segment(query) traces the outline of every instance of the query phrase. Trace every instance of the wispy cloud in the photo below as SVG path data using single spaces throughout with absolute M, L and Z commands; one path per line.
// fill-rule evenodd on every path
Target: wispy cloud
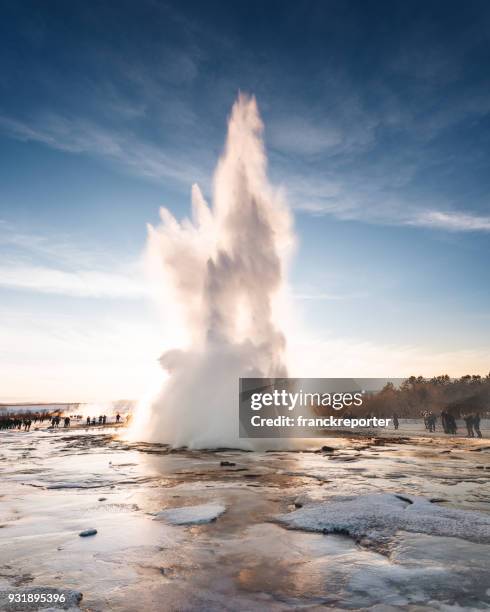
M 306 117 L 299 117 L 285 122 L 274 120 L 267 128 L 268 140 L 272 146 L 285 153 L 291 153 L 297 155 L 311 155 L 338 150 L 342 145 L 345 139 L 345 135 L 338 125 L 319 125 L 307 120 Z
M 12 264 L 35 260 L 38 263 L 55 262 L 57 266 L 77 268 L 90 268 L 95 266 L 97 262 L 104 261 L 107 265 L 115 260 L 114 254 L 109 253 L 98 245 L 91 244 L 89 249 L 86 245 L 77 244 L 72 235 L 68 234 L 50 233 L 50 235 L 44 235 L 24 229 L 0 219 L 0 253 L 3 263 L 8 259 Z
M 65 271 L 45 266 L 15 265 L 0 265 L 0 287 L 35 291 L 45 293 L 51 293 L 70 296 L 100 298 L 138 298 L 146 295 L 147 291 L 145 285 L 141 280 L 115 272 L 91 270 Z
M 335 178 L 331 172 L 322 176 L 311 172 L 303 174 L 296 172 L 289 166 L 284 166 L 279 179 L 284 182 L 289 199 L 295 210 L 317 216 L 328 215 L 343 221 L 354 221 L 382 225 L 408 226 L 455 232 L 490 232 L 490 216 L 470 210 L 458 210 L 452 202 L 446 202 L 442 196 L 434 193 L 425 206 L 405 192 L 405 188 L 410 182 L 413 169 L 406 167 L 400 169 L 388 167 L 385 176 L 372 175 L 364 181 L 358 179 L 349 181 L 349 177 L 339 172 Z
M 407 224 L 412 225 L 439 229 L 459 232 L 478 231 L 490 231 L 490 216 L 481 216 L 473 214 L 458 212 L 425 211 L 416 215 L 414 219 L 407 222 Z
M 72 236 L 55 234 L 46 236 L 26 230 L 21 231 L 13 225 L 0 220 L 0 288 L 32 291 L 87 298 L 124 298 L 135 299 L 148 294 L 140 253 L 135 253 L 132 258 L 122 260 L 114 254 L 100 248 L 77 243 Z
M 21 120 L 4 115 L 0 117 L 0 129 L 15 139 L 26 142 L 38 142 L 55 149 L 74 154 L 84 153 L 120 164 L 135 174 L 157 180 L 168 179 L 188 185 L 196 181 L 205 182 L 206 178 L 197 163 L 184 154 L 179 154 L 174 150 L 171 155 L 153 144 L 141 140 L 130 133 L 108 129 L 87 120 L 50 114 L 45 114 L 34 118 Z
M 368 297 L 368 294 L 362 292 L 346 294 L 340 294 L 321 292 L 309 291 L 311 292 L 297 292 L 293 293 L 293 298 L 299 300 L 304 300 L 335 301 L 339 301 L 355 299 L 360 299 Z

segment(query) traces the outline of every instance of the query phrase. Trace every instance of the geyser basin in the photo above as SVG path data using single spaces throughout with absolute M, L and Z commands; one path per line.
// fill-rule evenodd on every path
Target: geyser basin
M 332 453 L 171 451 L 161 445 L 128 444 L 106 434 L 82 429 L 71 431 L 0 432 L 3 459 L 0 463 L 0 478 L 6 483 L 0 503 L 3 527 L 0 531 L 0 590 L 69 589 L 83 594 L 80 609 L 125 612 L 136 610 L 204 610 L 281 611 L 323 607 L 337 610 L 389 606 L 404 610 L 486 609 L 490 603 L 487 590 L 489 545 L 476 541 L 482 533 L 482 515 L 488 507 L 488 469 L 490 456 L 484 441 L 439 439 L 381 446 L 374 440 L 331 439 Z M 97 536 L 81 539 L 78 534 L 89 527 L 97 529 Z M 323 528 L 343 530 L 343 535 L 321 533 Z M 330 460 L 331 456 L 353 458 L 348 462 Z M 52 489 L 55 482 L 71 486 Z

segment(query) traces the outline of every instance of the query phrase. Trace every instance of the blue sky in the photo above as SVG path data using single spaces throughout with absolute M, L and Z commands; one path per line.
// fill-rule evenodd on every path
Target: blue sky
M 156 223 L 161 204 L 180 217 L 188 213 L 191 183 L 197 182 L 209 197 L 213 170 L 224 141 L 228 113 L 239 89 L 255 95 L 263 118 L 271 179 L 284 188 L 295 216 L 298 248 L 291 272 L 295 309 L 304 324 L 295 342 L 323 365 L 322 375 L 339 375 L 331 369 L 342 362 L 347 376 L 488 372 L 490 365 L 490 201 L 490 7 L 487 2 L 319 1 L 283 2 L 48 2 L 0 2 L 0 365 L 0 399 L 91 399 L 139 395 L 161 349 L 162 327 L 141 283 L 140 256 L 146 240 L 146 222 Z

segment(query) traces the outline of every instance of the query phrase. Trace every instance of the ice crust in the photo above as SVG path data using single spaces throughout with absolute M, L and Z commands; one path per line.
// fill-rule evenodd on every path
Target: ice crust
M 215 520 L 225 512 L 226 507 L 221 504 L 209 503 L 211 504 L 205 504 L 166 509 L 155 514 L 155 520 L 160 520 L 175 525 L 192 525 L 209 523 Z
M 331 533 L 344 533 L 358 540 L 366 539 L 375 543 L 382 543 L 388 541 L 399 531 L 460 538 L 473 542 L 490 543 L 490 516 L 479 512 L 450 508 L 437 505 L 422 497 L 407 495 L 399 496 L 387 493 L 363 494 L 355 497 L 335 497 L 327 502 L 308 506 L 278 517 L 278 522 L 290 528 L 308 531 Z

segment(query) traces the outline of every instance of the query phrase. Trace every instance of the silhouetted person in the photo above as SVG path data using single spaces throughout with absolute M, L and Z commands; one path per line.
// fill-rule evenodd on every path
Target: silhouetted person
M 444 433 L 448 433 L 447 426 L 447 413 L 444 409 L 441 413 L 440 418 L 441 416 L 441 423 Z
M 396 412 L 393 416 L 393 422 L 395 431 L 396 430 L 398 430 L 399 426 L 399 420 L 397 415 Z
M 95 426 L 96 424 L 96 419 L 94 416 L 92 420 L 92 425 Z
M 119 423 L 121 418 L 119 413 L 117 413 L 116 418 L 116 423 Z
M 456 435 L 457 431 L 457 426 L 455 418 L 452 414 L 448 413 L 447 417 L 448 429 L 448 433 L 455 435 Z
M 480 430 L 480 424 L 481 418 L 479 413 L 476 413 L 473 417 L 473 426 L 474 430 L 476 433 L 478 438 L 482 438 L 482 434 Z
M 467 429 L 468 437 L 474 437 L 473 424 L 473 415 L 464 415 L 464 420 L 466 424 Z
M 66 416 L 68 417 L 65 417 L 64 422 L 64 427 L 66 428 L 70 426 L 70 417 Z
M 107 416 L 105 415 L 103 415 L 102 420 L 103 425 L 105 425 L 107 420 Z
M 86 422 L 87 426 L 90 426 L 91 423 L 89 415 L 86 419 Z

